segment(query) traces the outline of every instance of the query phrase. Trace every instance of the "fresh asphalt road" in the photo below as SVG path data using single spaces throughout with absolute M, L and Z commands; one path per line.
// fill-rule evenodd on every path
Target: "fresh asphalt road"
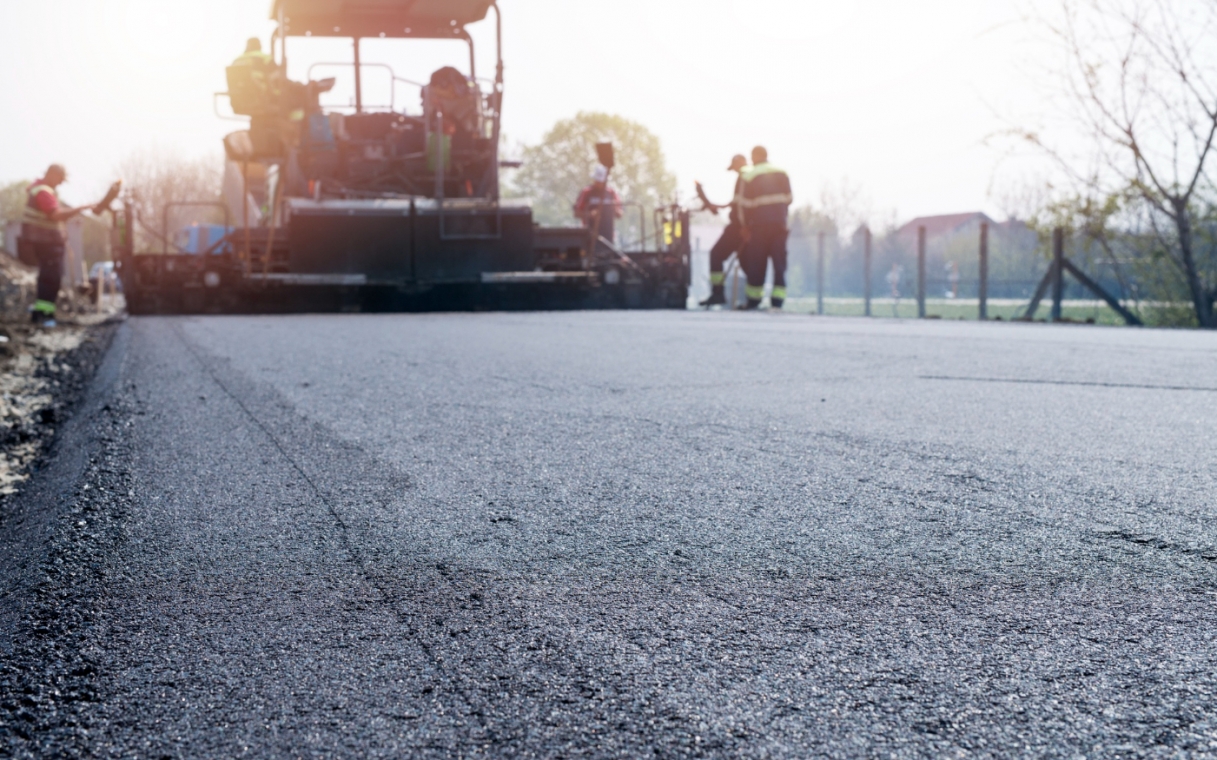
M 95 755 L 255 757 L 1026 756 L 1078 757 L 1217 755 L 1217 334 L 1087 327 L 836 319 L 774 314 L 588 313 L 132 318 L 111 347 L 113 409 L 125 409 L 117 466 L 130 485 L 94 591 L 72 603 L 89 607 L 82 640 L 96 697 L 76 709 L 78 746 Z

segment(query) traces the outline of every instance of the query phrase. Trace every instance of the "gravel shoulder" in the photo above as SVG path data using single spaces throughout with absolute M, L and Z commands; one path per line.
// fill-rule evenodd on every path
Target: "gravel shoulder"
M 45 507 L 45 478 L 31 478 L 52 467 L 57 457 L 55 446 L 74 414 L 81 407 L 115 331 L 115 325 L 98 323 L 71 324 L 51 330 L 35 329 L 23 323 L 0 325 L 0 420 L 0 574 L 0 632 L 11 631 L 16 608 L 17 588 L 24 586 L 28 570 L 38 562 L 54 513 Z M 0 646 L 7 648 L 2 632 Z

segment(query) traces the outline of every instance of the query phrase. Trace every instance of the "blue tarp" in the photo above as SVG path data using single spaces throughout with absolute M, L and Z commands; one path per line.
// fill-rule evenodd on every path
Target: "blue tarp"
M 218 245 L 225 236 L 231 233 L 233 229 L 222 225 L 210 224 L 195 224 L 175 232 L 173 242 L 180 252 L 195 254 L 209 253 L 216 254 L 231 252 L 231 246 L 227 244 Z

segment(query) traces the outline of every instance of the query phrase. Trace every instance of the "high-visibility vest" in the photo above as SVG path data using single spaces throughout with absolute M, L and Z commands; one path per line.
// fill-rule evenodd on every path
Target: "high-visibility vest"
M 57 190 L 53 187 L 45 184 L 34 184 L 27 191 L 27 203 L 24 209 L 22 221 L 24 225 L 28 225 L 33 227 L 58 233 L 61 232 L 61 224 L 37 208 L 36 203 L 37 196 L 43 192 L 50 192 L 58 200 Z
M 262 51 L 250 51 L 244 53 L 233 61 L 233 65 L 273 66 L 273 57 L 269 54 Z
M 238 56 L 233 62 L 230 68 L 248 69 L 250 83 L 264 94 L 277 96 L 281 89 L 276 75 L 277 71 L 273 58 L 270 54 L 260 51 L 250 51 Z
M 741 211 L 746 225 L 763 224 L 786 224 L 789 207 L 793 201 L 789 178 L 785 171 L 767 162 L 753 166 L 743 174 L 742 198 L 740 202 Z
M 260 51 L 253 51 L 244 53 L 233 61 L 233 66 L 250 66 L 252 80 L 265 88 L 267 80 L 267 74 L 275 68 L 273 58 L 270 54 Z

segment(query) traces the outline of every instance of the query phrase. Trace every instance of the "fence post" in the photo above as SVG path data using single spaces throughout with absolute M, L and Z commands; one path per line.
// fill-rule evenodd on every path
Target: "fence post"
M 924 318 L 926 314 L 926 226 L 918 226 L 917 268 L 917 304 L 918 318 Z
M 1058 227 L 1053 230 L 1052 297 L 1051 321 L 1060 322 L 1062 315 L 1063 282 L 1064 268 L 1064 232 L 1063 228 Z
M 871 306 L 872 292 L 872 234 L 868 227 L 864 227 L 864 314 L 868 317 L 872 316 Z
M 817 287 L 817 314 L 824 315 L 824 269 L 825 247 L 825 233 L 821 231 L 818 235 Z
M 981 223 L 980 230 L 979 271 L 979 287 L 978 292 L 979 320 L 987 320 L 988 275 L 989 253 L 988 247 L 989 239 L 989 223 Z

